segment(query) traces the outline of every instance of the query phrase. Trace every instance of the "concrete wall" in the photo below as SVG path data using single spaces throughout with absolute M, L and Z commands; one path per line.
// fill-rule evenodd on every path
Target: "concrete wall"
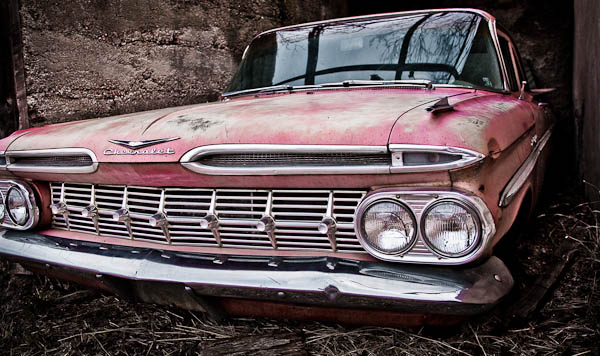
M 592 0 L 575 0 L 574 62 L 573 75 L 573 96 L 574 112 L 577 125 L 578 162 L 582 179 L 589 183 L 584 185 L 588 199 L 594 201 L 600 200 L 600 96 L 600 1 Z
M 345 0 L 281 0 L 277 1 L 259 0 L 72 0 L 66 1 L 22 0 L 21 7 L 27 92 L 30 121 L 33 126 L 207 101 L 216 99 L 229 80 L 246 45 L 253 36 L 265 30 L 284 25 L 346 15 Z

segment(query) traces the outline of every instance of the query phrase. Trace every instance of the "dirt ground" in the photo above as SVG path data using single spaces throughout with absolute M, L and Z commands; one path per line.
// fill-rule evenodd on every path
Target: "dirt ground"
M 553 194 L 541 204 L 536 215 L 515 236 L 517 240 L 500 254 L 516 277 L 516 288 L 506 301 L 491 312 L 454 327 L 401 329 L 374 327 L 351 327 L 310 322 L 282 321 L 259 319 L 236 319 L 214 324 L 204 314 L 146 304 L 132 304 L 111 295 L 106 295 L 40 276 L 19 274 L 16 266 L 0 260 L 0 353 L 8 355 L 186 355 L 190 354 L 213 355 L 437 355 L 600 355 L 599 341 L 600 335 L 600 232 L 598 222 L 600 213 L 568 191 Z M 558 275 L 557 282 L 529 315 L 519 315 L 519 311 L 534 302 L 537 293 L 547 287 L 552 275 Z

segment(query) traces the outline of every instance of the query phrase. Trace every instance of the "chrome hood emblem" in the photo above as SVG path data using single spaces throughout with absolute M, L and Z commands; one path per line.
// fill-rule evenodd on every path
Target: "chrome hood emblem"
M 115 144 L 134 150 L 162 143 L 173 141 L 178 139 L 181 137 L 173 137 L 171 138 L 157 139 L 141 141 L 135 141 L 121 140 L 109 139 L 108 141 Z

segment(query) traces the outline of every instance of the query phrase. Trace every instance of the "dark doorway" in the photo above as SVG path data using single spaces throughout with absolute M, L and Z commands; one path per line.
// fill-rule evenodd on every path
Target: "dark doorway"
M 4 137 L 16 130 L 17 116 L 15 101 L 15 94 L 12 70 L 11 49 L 9 37 L 10 29 L 9 22 L 9 5 L 7 0 L 0 2 L 0 137 Z

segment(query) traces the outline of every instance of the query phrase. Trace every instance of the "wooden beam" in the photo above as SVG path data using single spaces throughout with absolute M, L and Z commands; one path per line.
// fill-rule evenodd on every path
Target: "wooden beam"
M 8 11 L 9 29 L 8 34 L 11 51 L 12 63 L 13 82 L 15 93 L 16 104 L 18 115 L 18 129 L 25 129 L 30 127 L 28 115 L 25 80 L 24 69 L 23 46 L 19 10 L 19 0 L 8 0 Z

